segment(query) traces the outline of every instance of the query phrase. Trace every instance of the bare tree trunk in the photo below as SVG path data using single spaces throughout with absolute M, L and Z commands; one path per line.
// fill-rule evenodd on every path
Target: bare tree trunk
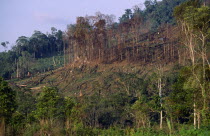
M 2 117 L 0 119 L 0 136 L 5 136 L 5 119 L 6 118 Z
M 193 112 L 194 116 L 194 128 L 195 130 L 197 126 L 196 119 L 196 108 L 195 99 L 194 101 L 193 107 L 194 109 L 194 114 Z
M 201 121 L 200 116 L 200 112 L 198 112 L 197 115 L 198 125 L 198 129 L 200 129 Z
M 123 51 L 120 47 L 120 59 L 122 62 L 123 58 Z M 127 54 L 127 49 L 126 52 Z
M 164 128 L 162 127 L 163 119 L 163 111 L 161 109 L 160 116 L 160 129 Z M 161 105 L 161 107 L 162 107 L 162 106 Z
M 130 61 L 130 53 L 126 48 L 127 60 L 129 63 Z
M 161 77 L 159 77 L 158 82 L 159 94 L 161 107 L 162 109 L 162 99 L 161 101 L 162 93 L 162 87 L 161 83 L 162 85 Z M 160 129 L 162 129 L 163 117 L 163 112 L 161 108 L 160 115 Z
M 63 47 L 64 57 L 64 68 L 66 65 L 66 45 L 65 47 L 66 44 L 64 42 L 64 49 Z
M 17 78 L 21 77 L 20 76 L 19 72 L 19 68 L 18 61 L 17 62 L 17 70 L 16 75 L 17 73 Z
M 53 61 L 55 67 L 56 65 L 56 64 L 54 56 L 53 55 Z
M 100 48 L 98 53 L 99 57 L 99 63 L 101 60 L 101 52 Z
M 206 42 L 205 44 L 206 40 L 206 36 L 201 32 L 200 31 L 201 35 L 200 39 L 202 43 L 201 46 L 201 54 L 200 52 L 202 59 L 202 72 L 203 70 L 202 75 L 201 85 L 200 83 L 202 93 L 203 101 L 203 108 L 202 113 L 204 121 L 205 123 L 206 121 L 206 106 L 207 108 L 206 104 L 207 106 L 206 99 L 206 92 L 205 87 L 206 81 L 205 77 L 206 79 L 206 70 L 205 66 L 206 68 L 206 62 L 207 64 L 209 63 L 207 58 L 207 62 L 206 60 L 206 44 L 205 46 Z M 200 117 L 197 117 L 199 118 L 198 122 L 200 119 Z M 200 116 L 200 114 L 198 115 Z M 210 69 L 210 66 L 209 67 Z
M 70 128 L 70 119 L 68 117 L 66 120 L 66 126 L 67 132 Z
M 178 52 L 178 58 L 179 62 L 178 60 L 180 66 L 181 62 L 181 55 L 179 49 Z
M 186 59 L 186 53 L 184 49 L 184 53 L 182 54 L 184 54 L 183 65 L 185 65 Z
M 75 56 L 74 55 L 75 52 L 73 42 L 74 41 L 70 40 L 70 44 L 68 48 L 69 48 L 68 53 L 69 53 L 68 56 L 68 64 L 69 64 L 74 61 L 75 57 L 74 59 Z M 73 51 L 72 53 L 73 55 L 73 59 L 71 56 L 71 51 Z
M 158 69 L 158 77 L 159 75 L 158 82 L 158 86 L 160 101 L 161 108 L 160 115 L 160 129 L 164 128 L 163 127 L 162 124 L 163 126 L 163 117 L 162 102 L 162 82 L 163 70 L 162 66 L 160 66 L 156 69 Z
M 143 54 L 144 63 L 146 63 L 146 54 L 147 56 L 146 52 L 146 48 L 144 48 L 144 56 Z
M 163 55 L 165 60 L 166 57 L 166 48 L 165 50 L 166 46 L 164 45 L 163 44 L 164 51 Z

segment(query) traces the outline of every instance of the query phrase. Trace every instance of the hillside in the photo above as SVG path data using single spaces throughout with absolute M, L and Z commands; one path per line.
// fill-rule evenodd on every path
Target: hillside
M 156 69 L 159 64 L 149 64 L 147 65 L 135 64 L 124 62 L 119 63 L 109 64 L 80 64 L 72 65 L 61 68 L 37 75 L 33 77 L 28 78 L 15 82 L 18 86 L 22 86 L 26 85 L 26 87 L 32 89 L 33 92 L 38 92 L 45 86 L 50 86 L 57 87 L 61 91 L 64 96 L 75 96 L 77 97 L 81 95 L 93 95 L 97 91 L 101 88 L 106 92 L 101 92 L 102 94 L 111 93 L 115 93 L 123 90 L 130 95 L 130 94 L 134 95 L 137 90 L 133 89 L 129 90 L 129 86 L 137 86 L 138 80 L 142 79 L 146 80 Z M 171 71 L 174 64 L 169 64 L 163 69 L 167 69 L 163 72 Z
M 12 135 L 23 136 L 112 136 L 164 136 L 168 135 L 172 136 L 197 136 L 210 135 L 210 54 L 210 48 L 209 44 L 210 34 L 210 8 L 206 1 L 194 0 L 164 0 L 160 1 L 152 0 L 146 0 L 144 11 L 138 5 L 131 9 L 126 9 L 124 14 L 119 18 L 119 22 L 114 22 L 114 15 L 108 15 L 97 12 L 94 16 L 77 17 L 76 23 L 68 26 L 65 32 L 52 27 L 51 32 L 46 34 L 36 30 L 31 37 L 20 36 L 15 45 L 10 51 L 0 53 L 0 59 L 1 63 L 0 68 L 0 100 L 0 136 Z M 2 45 L 6 46 L 8 42 L 3 42 Z
M 17 85 L 27 85 L 29 88 L 41 90 L 41 87 L 46 86 L 53 86 L 58 88 L 62 93 L 75 96 L 82 94 L 93 94 L 94 88 L 94 84 L 98 84 L 101 88 L 105 88 L 110 89 L 115 92 L 116 90 L 116 86 L 121 86 L 125 81 L 121 81 L 120 77 L 121 78 L 127 78 L 129 81 L 129 76 L 137 78 L 146 78 L 156 71 L 158 66 L 162 66 L 169 71 L 176 65 L 180 64 L 181 65 L 188 63 L 188 59 L 180 59 L 183 58 L 187 58 L 186 54 L 180 53 L 185 50 L 177 50 L 178 42 L 176 42 L 178 35 L 178 31 L 174 31 L 178 28 L 172 26 L 165 29 L 160 29 L 156 32 L 150 32 L 139 36 L 139 42 L 134 46 L 128 46 L 121 49 L 115 48 L 115 45 L 113 48 L 107 49 L 105 54 L 109 54 L 108 58 L 101 60 L 95 60 L 95 62 L 85 59 L 79 59 L 72 63 L 68 64 L 64 67 L 59 68 L 54 70 L 49 70 L 48 72 L 31 75 L 23 80 L 17 81 Z M 174 33 L 167 34 L 169 38 L 162 39 L 168 32 L 173 30 Z M 128 45 L 132 45 L 132 40 L 130 43 L 129 40 L 125 43 Z M 48 63 L 52 65 L 54 63 L 51 59 Z M 114 55 L 112 56 L 109 52 L 113 52 L 114 50 Z M 45 68 L 46 70 L 49 68 Z

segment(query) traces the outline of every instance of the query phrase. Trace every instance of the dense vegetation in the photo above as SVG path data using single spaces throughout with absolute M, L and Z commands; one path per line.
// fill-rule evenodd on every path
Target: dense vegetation
M 149 135 L 184 135 L 210 135 L 210 66 L 209 62 L 210 14 L 210 8 L 206 1 L 194 0 L 164 0 L 160 2 L 150 0 L 146 0 L 145 5 L 146 9 L 142 10 L 138 6 L 134 6 L 134 10 L 126 9 L 124 14 L 119 19 L 119 23 L 115 23 L 112 15 L 106 15 L 98 13 L 94 16 L 78 17 L 76 24 L 69 25 L 65 33 L 52 27 L 52 34 L 44 34 L 36 30 L 31 37 L 20 36 L 15 45 L 10 51 L 0 53 L 1 68 L 0 75 L 4 77 L 0 79 L 0 135 L 76 135 L 80 136 L 107 135 L 134 135 L 142 136 Z M 2 45 L 5 47 L 8 43 L 3 41 Z M 2 79 L 10 79 L 9 84 Z M 52 70 L 59 67 L 62 67 L 56 70 Z M 38 75 L 37 72 L 44 72 Z
M 32 73 L 43 72 L 50 69 L 54 68 L 57 65 L 61 66 L 63 63 L 62 55 L 63 53 L 63 41 L 62 37 L 63 33 L 61 30 L 57 30 L 53 27 L 50 29 L 53 31 L 49 34 L 45 34 L 39 31 L 34 31 L 34 34 L 30 37 L 23 36 L 19 37 L 16 41 L 16 45 L 12 47 L 12 49 L 7 52 L 2 52 L 0 53 L 1 63 L 0 70 L 1 68 L 0 75 L 5 78 L 9 79 L 17 77 L 18 78 L 28 76 Z M 2 42 L 3 47 L 4 45 L 6 46 L 5 42 Z M 51 60 L 47 59 L 51 57 Z

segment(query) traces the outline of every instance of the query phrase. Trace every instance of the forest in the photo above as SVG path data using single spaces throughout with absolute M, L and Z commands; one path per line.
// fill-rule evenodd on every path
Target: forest
M 60 136 L 64 135 L 69 136 L 154 136 L 210 136 L 210 37 L 210 2 L 206 0 L 145 0 L 143 10 L 139 5 L 126 10 L 116 23 L 114 15 L 109 15 L 98 12 L 93 15 L 87 15 L 83 17 L 77 17 L 75 24 L 69 24 L 66 30 L 62 31 L 52 27 L 50 32 L 45 34 L 36 30 L 30 37 L 20 36 L 13 47 L 9 51 L 0 52 L 0 136 L 38 136 L 47 135 Z M 9 42 L 1 42 L 1 48 L 6 48 Z

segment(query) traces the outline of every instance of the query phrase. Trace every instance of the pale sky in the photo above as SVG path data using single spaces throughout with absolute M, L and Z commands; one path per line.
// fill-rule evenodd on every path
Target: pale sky
M 116 17 L 116 21 L 118 21 L 118 18 L 123 14 L 125 9 L 131 8 L 136 5 L 143 5 L 145 0 L 0 0 L 0 42 L 6 41 L 10 41 L 10 46 L 15 43 L 15 42 L 19 36 L 31 36 L 34 30 L 38 30 L 44 33 L 49 32 L 51 27 L 56 27 L 57 29 L 66 30 L 67 24 L 74 23 L 77 16 L 93 15 L 99 11 L 104 14 L 114 14 Z M 0 45 L 0 51 L 5 50 Z

